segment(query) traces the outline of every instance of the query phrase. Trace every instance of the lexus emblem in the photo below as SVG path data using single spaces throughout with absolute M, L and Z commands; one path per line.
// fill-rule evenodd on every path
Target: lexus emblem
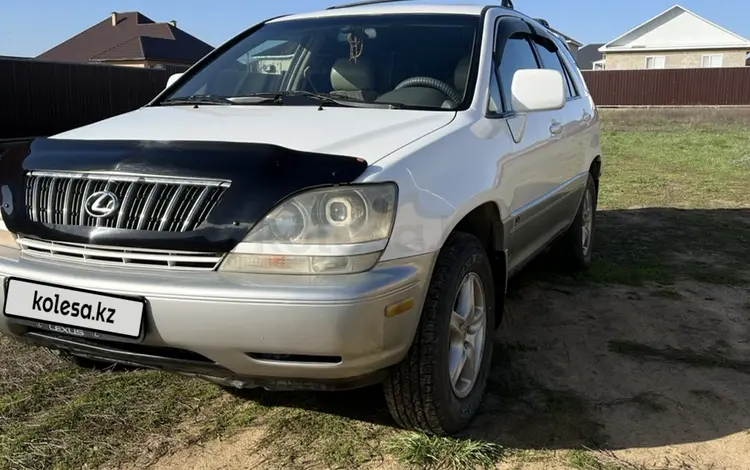
M 104 218 L 112 215 L 118 210 L 120 202 L 116 194 L 110 191 L 99 191 L 90 195 L 85 202 L 85 210 L 88 215 L 95 218 Z

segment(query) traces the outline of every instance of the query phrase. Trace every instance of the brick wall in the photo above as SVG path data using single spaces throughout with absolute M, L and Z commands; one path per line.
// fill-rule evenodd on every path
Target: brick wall
M 642 52 L 625 52 L 605 53 L 606 70 L 621 70 L 646 69 L 646 57 L 655 56 L 665 56 L 665 68 L 700 68 L 702 65 L 702 59 L 703 55 L 712 54 L 723 54 L 723 67 L 741 67 L 745 66 L 747 51 L 729 50 L 708 50 L 704 51 L 672 51 L 650 52 L 646 53 Z

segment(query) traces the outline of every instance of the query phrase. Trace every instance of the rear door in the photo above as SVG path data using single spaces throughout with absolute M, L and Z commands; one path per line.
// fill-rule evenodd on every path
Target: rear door
M 566 106 L 557 112 L 557 117 L 562 127 L 563 138 L 558 150 L 558 157 L 562 172 L 559 176 L 559 183 L 563 184 L 579 172 L 581 157 L 581 150 L 579 144 L 576 140 L 576 136 L 581 130 L 577 128 L 582 118 L 581 107 L 576 103 L 575 92 L 565 67 L 562 62 L 556 44 L 551 40 L 545 40 L 536 35 L 534 42 L 535 50 L 539 58 L 541 67 L 545 69 L 558 71 L 565 81 L 566 97 Z

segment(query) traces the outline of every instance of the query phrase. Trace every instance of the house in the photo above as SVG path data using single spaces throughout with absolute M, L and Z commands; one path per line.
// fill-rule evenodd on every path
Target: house
M 113 12 L 108 18 L 38 56 L 38 60 L 61 62 L 92 62 L 116 65 L 151 68 L 164 68 L 168 66 L 190 66 L 214 49 L 208 44 L 178 28 L 175 20 L 168 23 L 157 23 L 139 12 L 127 12 L 121 13 Z
M 745 67 L 747 54 L 750 49 L 750 41 L 694 13 L 678 4 L 602 46 L 599 50 L 604 56 L 606 70 L 684 68 L 719 67 Z
M 565 42 L 572 56 L 576 59 L 579 48 L 583 45 L 581 43 L 550 26 L 549 22 L 542 18 L 537 18 L 535 19 L 547 28 Z
M 576 40 L 550 27 L 549 29 L 555 33 L 563 39 L 566 43 L 570 51 L 572 56 L 577 59 L 578 55 L 580 49 L 583 44 Z
M 598 50 L 605 44 L 601 43 L 594 44 L 588 44 L 579 49 L 577 59 L 577 64 L 580 70 L 600 70 L 604 69 L 604 54 Z
M 31 60 L 33 59 L 29 57 L 13 56 L 6 56 L 0 55 L 0 60 Z

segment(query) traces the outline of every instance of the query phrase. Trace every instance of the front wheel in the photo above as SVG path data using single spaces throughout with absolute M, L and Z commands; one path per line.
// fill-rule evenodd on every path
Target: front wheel
M 391 415 L 400 426 L 436 435 L 448 435 L 463 429 L 477 413 L 485 391 L 492 354 L 492 342 L 494 334 L 495 300 L 494 285 L 489 257 L 477 238 L 469 234 L 454 233 L 449 238 L 438 256 L 414 341 L 404 360 L 393 369 L 384 383 L 384 392 Z

